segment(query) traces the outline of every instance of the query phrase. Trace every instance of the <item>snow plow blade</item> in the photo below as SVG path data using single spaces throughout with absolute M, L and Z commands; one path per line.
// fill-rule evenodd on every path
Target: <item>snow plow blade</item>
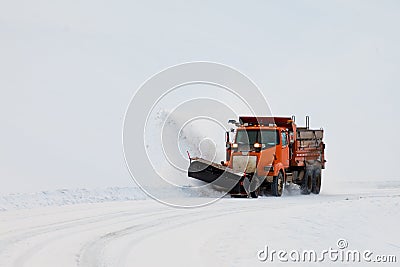
M 235 173 L 229 168 L 220 164 L 218 164 L 199 158 L 192 158 L 188 171 L 188 176 L 205 182 L 207 183 L 211 183 L 215 186 L 219 187 L 227 191 L 232 190 L 235 186 L 239 184 L 240 180 L 245 176 L 241 173 Z

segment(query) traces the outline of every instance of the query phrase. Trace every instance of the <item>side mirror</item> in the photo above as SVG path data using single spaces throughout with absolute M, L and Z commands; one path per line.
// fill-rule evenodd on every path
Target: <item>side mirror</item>
M 295 133 L 291 132 L 289 134 L 289 143 L 292 144 L 294 143 L 294 134 Z

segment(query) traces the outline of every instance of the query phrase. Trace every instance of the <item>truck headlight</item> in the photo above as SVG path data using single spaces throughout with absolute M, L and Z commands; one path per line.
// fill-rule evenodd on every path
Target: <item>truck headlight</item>
M 254 146 L 254 148 L 260 148 L 263 146 L 259 143 L 255 143 Z
M 231 147 L 233 152 L 237 152 L 238 150 L 238 144 L 237 143 L 233 143 Z

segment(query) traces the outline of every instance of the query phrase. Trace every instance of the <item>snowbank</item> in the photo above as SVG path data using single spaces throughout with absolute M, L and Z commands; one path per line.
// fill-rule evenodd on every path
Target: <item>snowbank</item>
M 98 189 L 62 189 L 51 191 L 45 191 L 30 193 L 19 193 L 4 195 L 0 195 L 0 211 L 19 209 L 24 209 L 51 206 L 58 206 L 88 203 L 95 203 L 115 201 L 123 201 L 144 200 L 150 198 L 139 187 L 108 187 L 110 188 Z M 201 188 L 181 187 L 174 190 L 168 190 L 165 188 L 151 188 L 150 193 L 156 192 L 166 197 L 219 197 L 222 193 L 205 188 Z
M 19 193 L 0 196 L 0 210 L 20 209 L 50 206 L 58 206 L 85 203 L 96 203 L 110 201 L 125 201 L 130 200 L 145 199 L 146 195 L 138 188 L 130 187 L 124 187 L 122 188 L 114 187 L 102 189 L 63 189 L 52 191 L 44 191 L 32 193 Z

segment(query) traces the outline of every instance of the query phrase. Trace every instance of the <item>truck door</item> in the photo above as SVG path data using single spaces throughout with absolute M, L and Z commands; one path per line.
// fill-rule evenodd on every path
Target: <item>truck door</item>
M 281 134 L 282 152 L 282 164 L 283 164 L 285 168 L 289 167 L 289 147 L 288 136 L 288 132 L 284 131 L 282 131 Z

